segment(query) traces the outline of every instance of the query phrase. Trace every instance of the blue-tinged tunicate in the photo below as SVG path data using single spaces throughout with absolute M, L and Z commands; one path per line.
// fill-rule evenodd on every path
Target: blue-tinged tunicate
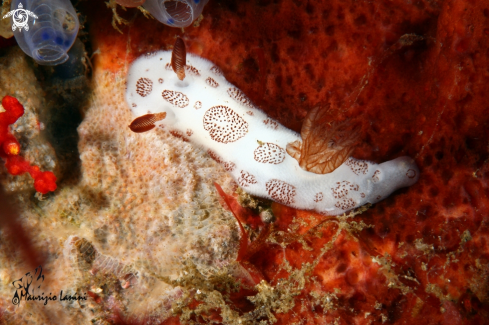
M 11 7 L 11 11 L 21 8 L 33 14 L 24 28 L 18 28 L 14 31 L 14 35 L 18 44 L 23 51 L 34 59 L 38 64 L 45 65 L 57 65 L 64 62 L 69 58 L 67 53 L 75 41 L 79 27 L 79 21 L 75 9 L 69 0 L 12 0 Z M 14 22 L 15 24 L 15 16 L 13 16 Z
M 143 7 L 147 10 L 159 21 L 172 27 L 186 27 L 191 25 L 193 21 L 200 16 L 205 5 L 207 4 L 208 0 L 148 0 L 144 3 Z
M 87 70 L 86 63 L 84 59 L 86 55 L 84 44 L 78 38 L 68 53 L 69 59 L 63 63 L 55 66 L 53 70 L 54 74 L 52 76 L 61 80 L 70 80 L 85 76 Z

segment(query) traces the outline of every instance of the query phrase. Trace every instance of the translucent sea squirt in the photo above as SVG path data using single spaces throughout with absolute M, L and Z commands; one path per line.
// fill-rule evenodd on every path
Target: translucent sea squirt
M 187 27 L 191 25 L 193 21 L 197 19 L 201 14 L 205 5 L 207 4 L 208 0 L 148 0 L 144 3 L 143 7 L 151 13 L 156 19 L 162 23 L 172 27 Z
M 16 11 L 12 16 L 13 27 L 15 27 L 14 21 L 28 20 L 26 25 L 21 28 L 17 27 L 14 31 L 14 35 L 19 46 L 26 54 L 34 59 L 38 64 L 45 65 L 57 65 L 65 62 L 68 58 L 68 52 L 76 39 L 79 28 L 79 21 L 75 9 L 69 0 L 13 0 L 11 4 L 11 12 L 23 8 L 24 11 Z M 34 14 L 35 18 L 26 14 L 27 11 Z

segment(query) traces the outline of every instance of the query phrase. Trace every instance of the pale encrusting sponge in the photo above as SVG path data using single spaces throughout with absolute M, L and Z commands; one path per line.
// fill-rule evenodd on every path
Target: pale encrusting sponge
M 218 67 L 209 61 L 192 54 L 187 54 L 186 77 L 182 82 L 171 69 L 171 51 L 160 51 L 138 58 L 129 69 L 127 80 L 126 100 L 133 113 L 137 117 L 147 114 L 166 112 L 166 118 L 158 122 L 172 134 L 182 139 L 204 147 L 212 158 L 221 163 L 243 189 L 253 195 L 267 198 L 298 209 L 313 210 L 326 215 L 337 215 L 370 202 L 375 203 L 385 198 L 398 188 L 414 185 L 419 177 L 419 171 L 413 159 L 405 156 L 380 164 L 349 158 L 339 167 L 329 174 L 317 174 L 303 170 L 295 159 L 286 152 L 286 145 L 301 139 L 298 134 L 282 126 L 253 105 L 243 92 L 226 80 Z

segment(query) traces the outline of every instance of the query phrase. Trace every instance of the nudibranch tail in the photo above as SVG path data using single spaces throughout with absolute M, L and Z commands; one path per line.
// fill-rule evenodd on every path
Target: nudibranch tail
M 186 54 L 186 48 L 183 40 L 179 37 L 178 36 L 175 42 L 174 47 L 172 52 L 171 63 L 173 71 L 175 72 L 180 80 L 184 80 L 185 76 Z
M 155 123 L 162 120 L 166 117 L 166 112 L 161 113 L 149 114 L 148 114 L 138 117 L 132 121 L 132 122 L 129 126 L 129 127 L 133 132 L 138 133 L 146 132 L 154 128 L 155 127 Z
M 286 148 L 288 154 L 298 161 L 300 167 L 307 171 L 319 174 L 325 174 L 330 173 L 343 164 L 350 156 L 358 139 L 358 132 L 352 128 L 348 122 L 330 123 L 330 127 L 325 127 L 325 123 L 328 116 L 328 110 L 320 107 L 316 107 L 307 115 L 302 127 L 301 132 L 302 142 L 297 140 L 288 144 Z

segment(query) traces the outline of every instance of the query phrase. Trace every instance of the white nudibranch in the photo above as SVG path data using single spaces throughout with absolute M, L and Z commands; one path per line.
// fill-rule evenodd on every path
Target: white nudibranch
M 418 180 L 419 171 L 413 159 L 405 156 L 380 164 L 349 157 L 330 173 L 318 174 L 301 169 L 297 159 L 287 153 L 298 154 L 302 136 L 281 125 L 256 107 L 244 93 L 225 79 L 219 68 L 209 61 L 193 54 L 187 54 L 184 81 L 180 80 L 172 70 L 171 61 L 172 51 L 160 51 L 138 58 L 128 70 L 126 98 L 127 102 L 135 117 L 149 116 L 137 121 L 138 132 L 151 129 L 153 124 L 162 124 L 166 130 L 186 141 L 206 148 L 210 156 L 221 164 L 244 190 L 250 194 L 270 199 L 282 204 L 304 210 L 313 210 L 326 215 L 338 215 L 367 203 L 375 203 L 386 198 L 397 189 L 413 185 Z M 166 113 L 163 119 L 156 121 L 155 115 L 159 113 Z M 287 144 L 293 144 L 292 150 L 288 150 Z

